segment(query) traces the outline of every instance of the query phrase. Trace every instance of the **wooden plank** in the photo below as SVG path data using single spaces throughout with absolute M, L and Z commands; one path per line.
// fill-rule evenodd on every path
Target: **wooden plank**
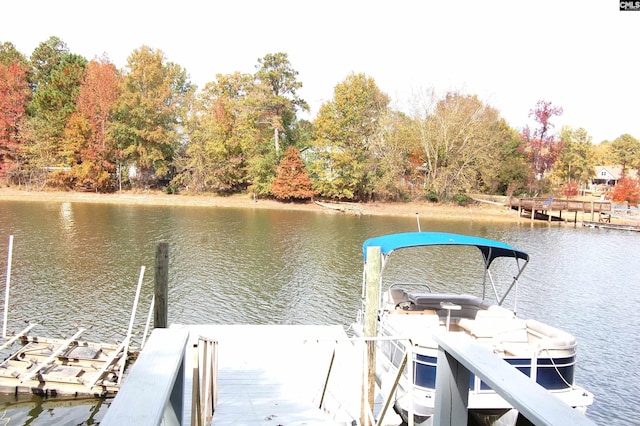
M 21 383 L 29 380 L 41 370 L 48 365 L 61 353 L 69 347 L 86 329 L 79 329 L 71 338 L 67 340 L 62 344 L 43 362 L 34 369 L 29 371 L 27 375 L 21 378 Z
M 81 367 L 69 366 L 55 366 L 45 373 L 42 373 L 43 381 L 54 381 L 76 383 L 81 383 L 79 377 L 84 371 Z
M 27 334 L 29 331 L 37 325 L 37 323 L 33 323 L 28 326 L 27 327 L 0 346 L 0 350 L 7 349 L 5 348 L 9 347 L 16 341 Z
M 367 247 L 366 278 L 366 293 L 364 335 L 366 337 L 374 337 L 378 335 L 378 321 L 380 298 L 380 277 L 382 266 L 382 260 L 381 247 Z M 376 342 L 372 340 L 366 341 L 367 349 L 367 381 L 363 383 L 362 400 L 362 409 L 360 421 L 363 425 L 367 423 L 365 419 L 369 410 L 372 410 L 375 402 L 375 380 L 376 358 Z
M 122 342 L 118 348 L 114 351 L 111 354 L 105 361 L 103 365 L 96 374 L 91 381 L 87 383 L 87 387 L 91 388 L 96 385 L 96 384 L 102 377 L 109 367 L 111 367 L 116 359 L 121 360 L 118 356 L 123 350 L 127 342 Z M 124 354 L 125 359 L 122 362 L 126 362 L 126 358 L 127 354 Z M 118 376 L 118 379 L 121 380 L 121 376 Z

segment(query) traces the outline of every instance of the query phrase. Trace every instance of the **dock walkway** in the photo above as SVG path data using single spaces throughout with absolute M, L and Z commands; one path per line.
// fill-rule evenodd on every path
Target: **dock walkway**
M 340 325 L 173 325 L 168 328 L 155 329 L 140 356 L 101 423 L 105 426 L 119 426 L 129 424 L 154 426 L 161 424 L 168 426 L 249 425 L 360 425 L 366 344 L 361 339 L 351 340 Z M 393 410 L 386 410 L 388 403 L 376 386 L 372 413 L 367 409 L 369 419 L 376 419 L 376 426 L 399 425 L 402 421 Z
M 186 326 L 175 325 L 171 327 L 188 328 L 190 335 L 187 348 L 195 348 L 199 337 L 217 341 L 217 402 L 212 423 L 217 425 L 336 424 L 350 424 L 359 414 L 359 400 L 353 400 L 360 395 L 361 370 L 345 363 L 333 366 L 332 376 L 339 380 L 339 384 L 330 388 L 331 395 L 325 396 L 325 406 L 334 400 L 331 416 L 319 408 L 323 389 L 331 363 L 334 348 L 339 347 L 341 339 L 346 350 L 347 345 L 353 348 L 341 326 L 263 325 L 208 325 Z M 183 419 L 188 419 L 192 417 L 193 381 L 186 374 Z M 195 354 L 186 352 L 185 371 L 192 371 Z M 345 353 L 335 359 L 346 360 Z

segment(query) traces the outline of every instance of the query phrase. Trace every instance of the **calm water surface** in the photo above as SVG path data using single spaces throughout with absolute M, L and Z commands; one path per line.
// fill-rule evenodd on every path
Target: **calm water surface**
M 126 334 L 141 266 L 147 267 L 136 322 L 137 332 L 142 333 L 153 290 L 154 255 L 157 243 L 168 242 L 170 259 L 169 323 L 350 324 L 359 306 L 362 261 L 361 244 L 366 238 L 387 233 L 416 230 L 416 218 L 360 217 L 319 213 L 215 208 L 99 205 L 86 203 L 0 202 L 0 280 L 4 284 L 9 236 L 14 236 L 8 331 L 18 331 L 29 321 L 38 322 L 37 334 L 53 337 L 74 332 L 76 325 L 89 328 L 83 338 L 101 341 L 121 340 Z M 578 383 L 594 393 L 596 401 L 587 414 L 598 424 L 637 425 L 640 408 L 640 320 L 636 312 L 640 304 L 640 237 L 638 233 L 543 224 L 532 225 L 526 220 L 520 225 L 421 220 L 422 230 L 464 233 L 502 240 L 529 253 L 532 258 L 518 287 L 518 312 L 522 318 L 537 318 L 573 333 L 579 341 Z M 63 402 L 49 400 L 42 403 L 3 396 L 0 400 L 0 424 L 69 425 L 99 423 L 108 406 L 101 401 Z M 443 267 L 473 268 L 467 261 L 443 259 Z M 419 269 L 424 266 L 400 259 L 405 268 Z M 447 290 L 448 282 L 436 290 Z M 457 286 L 467 287 L 463 279 Z

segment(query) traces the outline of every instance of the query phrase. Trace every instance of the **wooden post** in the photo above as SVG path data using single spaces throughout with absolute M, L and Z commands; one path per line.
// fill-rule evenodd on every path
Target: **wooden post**
M 366 283 L 366 289 L 364 333 L 365 337 L 377 337 L 377 321 L 380 298 L 381 251 L 381 247 L 367 247 L 367 255 L 365 275 Z M 375 376 L 376 354 L 376 340 L 368 340 L 366 344 L 367 348 L 367 366 L 366 383 L 363 384 L 361 420 L 362 425 L 368 424 L 367 420 L 367 406 L 373 410 L 375 395 Z
M 7 338 L 8 311 L 9 303 L 10 282 L 11 276 L 12 259 L 13 241 L 14 237 L 11 234 L 9 237 L 9 243 L 7 263 L 6 282 L 4 302 L 5 302 L 4 309 L 4 315 L 2 335 L 3 338 Z
M 531 202 L 531 218 L 530 216 L 531 221 L 533 221 L 535 216 L 535 211 L 536 205 L 535 205 L 536 203 L 535 199 L 532 199 Z
M 168 243 L 162 242 L 157 244 L 155 260 L 155 281 L 154 304 L 154 328 L 167 328 L 168 324 L 168 274 L 169 252 Z

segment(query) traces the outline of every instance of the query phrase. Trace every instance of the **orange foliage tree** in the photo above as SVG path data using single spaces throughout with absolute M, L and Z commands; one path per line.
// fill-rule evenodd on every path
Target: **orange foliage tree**
M 77 110 L 70 119 L 65 130 L 66 135 L 78 159 L 73 166 L 78 185 L 89 187 L 99 191 L 105 191 L 115 186 L 116 156 L 114 144 L 108 139 L 108 127 L 114 104 L 118 98 L 120 89 L 120 79 L 116 67 L 105 56 L 97 60 L 90 61 L 86 67 L 76 102 Z
M 312 183 L 306 171 L 305 166 L 300 157 L 299 151 L 291 145 L 286 151 L 278 167 L 276 177 L 271 187 L 271 193 L 277 198 L 283 200 L 308 200 L 315 194 L 311 187 Z
M 637 205 L 640 201 L 640 183 L 637 178 L 632 177 L 628 176 L 624 176 L 615 186 L 612 192 L 612 198 L 614 202 L 627 202 L 630 204 Z
M 579 190 L 578 183 L 574 181 L 565 184 L 562 188 L 562 195 L 566 197 L 570 197 L 577 196 L 579 192 Z
M 26 68 L 22 65 L 18 63 L 11 63 L 7 65 L 0 62 L 0 176 L 5 175 L 9 169 L 13 167 L 17 158 L 20 139 L 19 129 L 21 124 L 26 117 L 26 105 L 30 96 L 30 92 L 27 81 Z

